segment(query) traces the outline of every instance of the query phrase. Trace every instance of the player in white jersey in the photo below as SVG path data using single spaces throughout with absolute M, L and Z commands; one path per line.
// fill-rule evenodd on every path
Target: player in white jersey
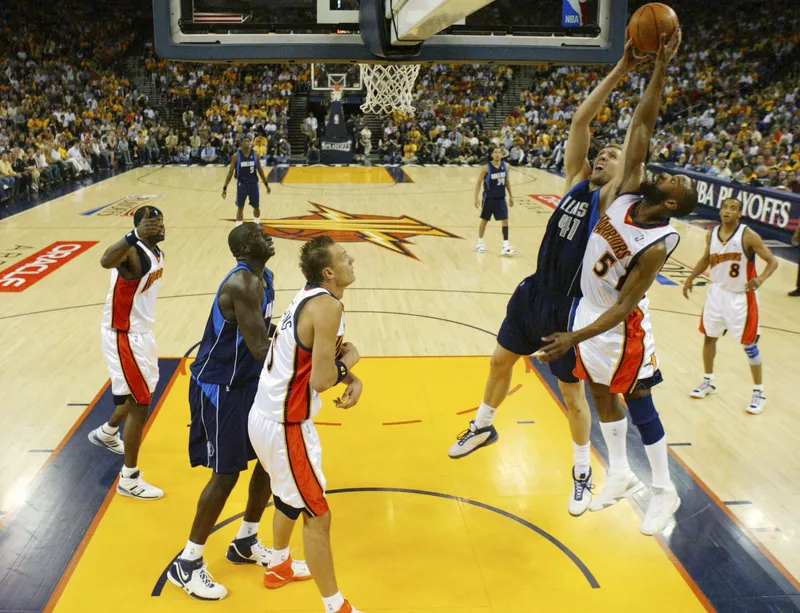
M 649 317 L 646 293 L 680 238 L 669 224 L 670 217 L 690 215 L 697 203 L 696 191 L 689 177 L 664 173 L 652 181 L 645 180 L 644 169 L 651 137 L 659 112 L 668 63 L 674 56 L 680 43 L 679 29 L 668 43 L 663 36 L 651 79 L 631 121 L 623 164 L 623 180 L 618 198 L 612 203 L 591 234 L 583 262 L 581 282 L 583 297 L 574 313 L 571 332 L 555 334 L 547 338 L 552 342 L 535 356 L 547 363 L 577 346 L 576 376 L 588 381 L 596 404 L 605 407 L 601 412 L 602 432 L 609 451 L 609 469 L 605 488 L 590 505 L 590 510 L 599 510 L 615 503 L 628 492 L 641 488 L 641 483 L 629 467 L 626 450 L 627 421 L 621 410 L 615 422 L 608 422 L 608 416 L 613 414 L 612 394 L 623 393 L 632 420 L 639 430 L 652 470 L 652 495 L 640 531 L 650 536 L 662 530 L 680 505 L 680 499 L 670 479 L 665 434 L 649 389 L 661 381 Z
M 108 422 L 89 433 L 89 441 L 125 457 L 116 491 L 123 495 L 146 500 L 153 500 L 163 497 L 163 491 L 145 482 L 137 466 L 143 428 L 147 418 L 151 397 L 159 378 L 157 347 L 152 329 L 155 319 L 155 304 L 164 266 L 163 255 L 157 245 L 165 239 L 163 216 L 159 208 L 144 206 L 134 212 L 134 229 L 106 250 L 101 259 L 101 266 L 111 270 L 111 285 L 105 304 L 101 329 L 103 354 L 110 372 L 113 398 L 116 408 Z M 125 422 L 123 438 L 119 434 L 119 428 Z
M 749 362 L 754 384 L 751 400 L 746 409 L 750 414 L 760 414 L 765 409 L 766 401 L 762 381 L 762 362 L 757 343 L 759 336 L 759 314 L 757 289 L 777 270 L 777 260 L 756 232 L 740 222 L 742 203 L 732 197 L 722 202 L 720 210 L 721 223 L 708 234 L 705 252 L 684 284 L 683 294 L 688 299 L 693 286 L 693 281 L 710 266 L 711 283 L 706 298 L 700 323 L 700 332 L 704 334 L 703 359 L 705 373 L 701 384 L 690 393 L 690 397 L 700 399 L 717 391 L 713 370 L 717 339 L 727 332 L 743 346 Z M 761 276 L 756 273 L 755 254 L 766 262 L 766 267 Z
M 346 410 L 358 402 L 362 389 L 361 381 L 351 371 L 360 358 L 352 343 L 341 343 L 344 332 L 344 310 L 341 301 L 345 288 L 354 282 L 353 258 L 329 237 L 321 236 L 306 243 L 301 250 L 300 266 L 308 284 L 299 291 L 278 324 L 263 368 L 248 425 L 250 440 L 259 460 L 269 474 L 276 508 L 273 524 L 273 551 L 264 578 L 265 588 L 277 588 L 301 578 L 295 575 L 289 550 L 290 539 L 297 518 L 304 513 L 304 542 L 307 564 L 322 596 L 326 613 L 359 613 L 342 597 L 337 585 L 330 548 L 330 513 L 325 494 L 326 481 L 321 464 L 321 444 L 312 419 L 321 407 L 320 393 L 342 382 L 348 386 L 335 405 Z

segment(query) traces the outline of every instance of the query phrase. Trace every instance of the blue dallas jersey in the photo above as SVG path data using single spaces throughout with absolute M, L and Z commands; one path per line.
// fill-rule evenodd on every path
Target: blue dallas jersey
M 502 161 L 499 168 L 494 166 L 489 162 L 487 168 L 487 173 L 484 179 L 483 194 L 483 199 L 505 199 L 506 191 L 506 178 L 507 168 L 506 163 Z
M 590 233 L 599 220 L 599 202 L 600 188 L 591 193 L 588 181 L 582 181 L 574 186 L 561 200 L 550 218 L 539 250 L 536 275 L 544 287 L 561 295 L 577 297 L 581 296 L 580 285 L 582 262 Z
M 231 387 L 238 387 L 258 379 L 264 362 L 255 359 L 247 347 L 240 333 L 237 323 L 228 321 L 223 316 L 219 307 L 219 292 L 226 281 L 238 270 L 250 270 L 246 264 L 241 262 L 230 271 L 221 284 L 215 297 L 196 359 L 191 367 L 192 376 L 204 383 L 222 384 Z M 263 275 L 266 285 L 263 289 L 261 311 L 268 329 L 272 316 L 275 296 L 272 272 L 265 268 Z
M 237 152 L 237 161 L 235 171 L 235 175 L 239 183 L 257 183 L 258 179 L 257 170 L 257 164 L 254 150 L 251 149 L 250 154 L 245 156 L 240 149 Z

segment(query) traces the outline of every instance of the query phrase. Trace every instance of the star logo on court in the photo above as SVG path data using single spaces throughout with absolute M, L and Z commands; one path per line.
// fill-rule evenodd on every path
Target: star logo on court
M 408 239 L 417 236 L 431 236 L 453 238 L 462 238 L 458 236 L 406 215 L 399 217 L 353 214 L 313 202 L 309 202 L 314 208 L 310 215 L 277 219 L 262 219 L 261 224 L 265 232 L 272 237 L 306 241 L 320 235 L 326 235 L 341 243 L 354 242 L 368 242 L 395 253 L 418 259 L 406 246 L 413 243 Z

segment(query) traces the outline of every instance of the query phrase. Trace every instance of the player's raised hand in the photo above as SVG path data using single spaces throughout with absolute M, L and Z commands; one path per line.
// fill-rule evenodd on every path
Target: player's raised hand
M 635 45 L 634 47 L 632 38 L 626 42 L 623 56 L 619 61 L 620 66 L 626 73 L 639 64 L 647 61 L 653 57 L 649 54 L 637 55 Z
M 575 334 L 568 332 L 556 333 L 542 338 L 542 340 L 548 342 L 543 348 L 533 354 L 533 357 L 537 359 L 540 363 L 549 363 L 561 357 L 569 351 L 569 349 L 575 345 Z
M 657 56 L 657 62 L 668 64 L 675 56 L 680 46 L 682 35 L 681 27 L 676 28 L 671 37 L 668 40 L 666 34 L 661 34 L 661 40 Z
M 158 236 L 163 234 L 164 229 L 163 218 L 159 216 L 155 217 L 145 217 L 139 224 L 136 229 L 136 233 L 138 234 L 139 238 L 143 240 L 149 238 Z
M 687 299 L 689 299 L 693 288 L 693 279 L 687 278 L 684 283 L 682 290 L 683 296 Z
M 336 407 L 343 409 L 348 409 L 355 405 L 359 401 L 363 388 L 361 380 L 355 377 L 347 386 L 342 396 L 334 401 Z

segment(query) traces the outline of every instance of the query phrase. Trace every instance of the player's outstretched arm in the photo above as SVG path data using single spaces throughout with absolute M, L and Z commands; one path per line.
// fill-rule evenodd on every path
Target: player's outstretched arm
M 709 232 L 706 237 L 706 244 L 704 254 L 697 263 L 687 279 L 684 281 L 683 292 L 684 297 L 688 299 L 693 287 L 693 280 L 704 273 L 710 265 L 710 239 L 711 235 Z
M 238 151 L 232 158 L 230 163 L 229 168 L 224 184 L 222 191 L 222 195 L 223 199 L 226 197 L 228 184 L 229 184 L 234 174 L 238 157 Z
M 601 81 L 580 105 L 573 116 L 564 155 L 566 182 L 566 191 L 570 189 L 577 183 L 587 178 L 591 171 L 587 157 L 591 141 L 590 124 L 600 111 L 608 97 L 620 82 L 627 72 L 647 58 L 634 58 L 632 41 L 628 40 L 623 56 L 608 75 Z
M 622 192 L 638 191 L 642 178 L 643 166 L 647 158 L 651 137 L 655 127 L 661 105 L 662 95 L 666 79 L 666 67 L 675 55 L 680 44 L 681 36 L 681 31 L 679 27 L 668 41 L 663 34 L 650 81 L 633 116 L 629 127 L 628 142 L 624 155 Z
M 222 291 L 231 301 L 235 315 L 237 324 L 247 347 L 256 360 L 261 361 L 265 360 L 269 349 L 269 333 L 261 311 L 261 303 L 264 296 L 260 279 L 254 274 L 247 272 L 240 272 L 229 278 Z
M 340 302 L 329 296 L 320 296 L 307 304 L 303 309 L 309 318 L 313 332 L 312 363 L 310 384 L 313 389 L 320 393 L 336 385 L 347 377 L 351 368 L 357 363 L 359 357 L 354 348 L 350 351 L 343 351 L 342 358 L 337 360 L 336 353 L 336 341 L 343 308 Z
M 755 253 L 758 257 L 766 262 L 766 267 L 762 273 L 755 278 L 748 280 L 746 287 L 746 291 L 755 291 L 774 273 L 778 266 L 778 262 L 771 250 L 764 244 L 762 238 L 756 232 L 747 227 L 743 239 L 743 246 L 747 255 Z
M 145 241 L 149 238 L 158 234 L 163 226 L 163 218 L 146 216 L 133 231 L 129 232 L 121 239 L 105 250 L 100 261 L 102 267 L 108 269 L 118 268 L 124 279 L 131 279 L 140 278 L 142 274 L 141 263 L 135 245 L 138 240 Z
M 626 278 L 616 303 L 591 324 L 581 329 L 572 332 L 558 333 L 542 338 L 550 343 L 533 355 L 541 362 L 546 363 L 563 356 L 571 347 L 611 329 L 623 322 L 634 310 L 653 282 L 666 261 L 667 255 L 666 248 L 661 241 L 644 251 Z

